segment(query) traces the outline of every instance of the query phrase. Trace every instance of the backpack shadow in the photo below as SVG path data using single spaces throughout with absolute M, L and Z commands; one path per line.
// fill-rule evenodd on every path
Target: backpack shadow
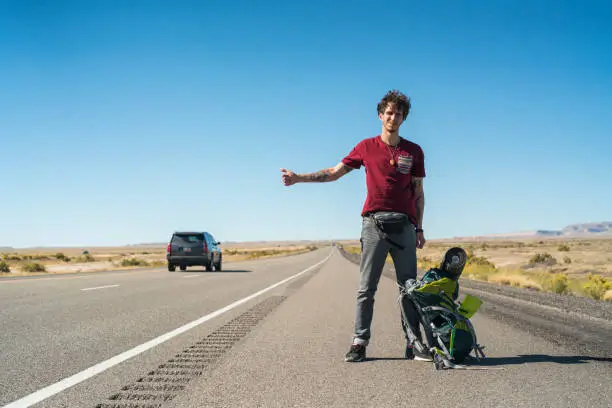
M 585 364 L 594 361 L 598 361 L 612 363 L 612 357 L 576 356 L 554 356 L 543 354 L 532 354 L 530 355 L 521 355 L 506 357 L 488 357 L 480 361 L 474 360 L 466 361 L 469 365 L 478 366 L 519 365 L 517 364 L 536 363 L 576 364 Z

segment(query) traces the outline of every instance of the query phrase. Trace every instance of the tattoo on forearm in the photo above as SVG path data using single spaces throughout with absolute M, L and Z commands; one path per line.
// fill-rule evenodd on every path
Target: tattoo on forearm
M 331 177 L 331 169 L 325 169 L 314 173 L 310 173 L 301 175 L 302 178 L 306 181 L 321 182 L 330 181 Z
M 334 181 L 353 170 L 355 169 L 345 165 L 343 163 L 340 167 L 336 166 L 336 167 L 324 169 L 314 173 L 300 174 L 299 176 L 303 181 L 308 182 L 329 182 Z

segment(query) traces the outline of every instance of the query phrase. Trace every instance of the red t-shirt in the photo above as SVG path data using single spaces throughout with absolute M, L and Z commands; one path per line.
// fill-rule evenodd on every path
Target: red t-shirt
M 364 165 L 366 173 L 367 196 L 362 211 L 362 216 L 369 212 L 378 211 L 393 211 L 407 214 L 412 222 L 416 224 L 416 216 L 415 195 L 411 183 L 412 177 L 425 177 L 424 156 L 422 149 L 419 145 L 402 138 L 397 148 L 386 145 L 379 136 L 367 138 L 358 143 L 342 161 L 347 166 L 357 169 Z M 394 159 L 394 166 L 389 162 Z

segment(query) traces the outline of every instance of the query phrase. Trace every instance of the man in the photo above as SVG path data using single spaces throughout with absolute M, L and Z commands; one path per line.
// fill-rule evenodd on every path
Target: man
M 351 347 L 345 357 L 346 362 L 365 361 L 367 346 L 371 337 L 371 324 L 373 316 L 374 297 L 387 256 L 390 252 L 396 271 L 397 282 L 402 285 L 409 279 L 416 279 L 417 272 L 416 248 L 423 248 L 425 241 L 422 225 L 424 208 L 424 197 L 422 180 L 425 176 L 423 151 L 419 145 L 400 137 L 399 130 L 409 113 L 411 106 L 410 99 L 400 92 L 392 89 L 381 99 L 377 106 L 378 116 L 382 123 L 382 130 L 379 135 L 362 140 L 334 167 L 307 174 L 298 174 L 281 168 L 283 184 L 287 186 L 301 182 L 334 182 L 351 171 L 364 166 L 366 170 L 367 195 L 362 211 L 360 281 L 357 298 L 355 330 Z M 431 361 L 430 357 L 418 353 L 407 340 L 405 358 L 410 359 L 416 358 Z M 410 327 L 420 334 L 418 317 L 413 314 L 409 316 Z M 402 320 L 402 327 L 407 338 L 406 330 Z

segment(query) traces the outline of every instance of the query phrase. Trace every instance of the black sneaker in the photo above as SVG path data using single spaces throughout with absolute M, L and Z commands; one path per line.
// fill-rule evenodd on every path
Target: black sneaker
M 355 362 L 364 361 L 366 357 L 366 347 L 363 345 L 352 345 L 350 348 L 349 352 L 346 354 L 345 359 L 346 362 Z

